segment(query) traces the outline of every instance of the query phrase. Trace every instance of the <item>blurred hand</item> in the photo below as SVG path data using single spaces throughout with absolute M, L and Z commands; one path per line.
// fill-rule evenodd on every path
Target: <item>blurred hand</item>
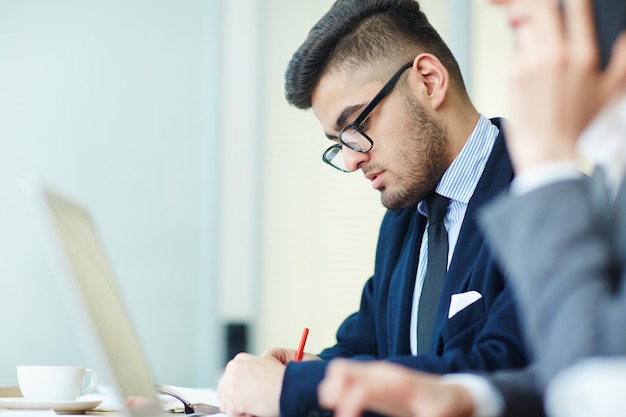
M 259 356 L 262 358 L 273 358 L 286 365 L 289 361 L 294 361 L 298 350 L 294 349 L 275 347 L 266 350 Z M 304 352 L 301 361 L 316 360 L 322 360 L 316 355 Z
M 386 362 L 358 362 L 338 359 L 331 361 L 327 369 L 326 376 L 317 390 L 321 407 L 335 410 L 335 417 L 359 417 L 363 411 L 368 410 L 396 417 L 472 417 L 473 405 L 471 395 L 465 388 L 459 385 L 445 383 L 440 376 L 420 372 Z
M 509 21 L 515 32 L 515 51 L 511 64 L 511 113 L 512 125 L 507 127 L 507 142 L 516 170 L 520 172 L 539 164 L 551 161 L 576 159 L 576 141 L 589 122 L 603 106 L 623 93 L 626 86 L 626 36 L 622 35 L 615 44 L 609 65 L 605 71 L 599 69 L 599 56 L 593 25 L 591 0 L 565 0 L 563 11 L 556 0 L 491 0 L 495 3 L 507 4 Z
M 227 364 L 223 375 L 218 384 L 217 392 L 221 410 L 230 416 L 244 416 L 279 417 L 279 404 L 285 368 L 284 364 L 274 358 L 262 358 L 246 353 L 240 353 Z

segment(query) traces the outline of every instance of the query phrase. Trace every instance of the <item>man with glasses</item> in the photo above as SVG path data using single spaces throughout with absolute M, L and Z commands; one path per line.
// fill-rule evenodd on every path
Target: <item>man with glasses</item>
M 626 290 L 626 82 L 626 2 L 620 1 L 565 0 L 490 0 L 507 7 L 507 18 L 516 40 L 511 62 L 511 94 L 515 124 L 507 126 L 507 140 L 517 175 L 509 191 L 483 209 L 483 223 L 509 273 L 507 277 L 515 288 L 534 362 L 529 368 L 478 375 L 454 375 L 452 379 L 412 370 L 380 361 L 362 362 L 333 360 L 319 389 L 319 401 L 339 417 L 356 417 L 364 410 L 375 410 L 390 416 L 449 417 L 613 417 L 626 415 Z M 598 169 L 589 178 L 579 171 L 579 151 L 592 160 Z M 609 51 L 604 70 L 601 50 Z M 621 33 L 618 39 L 603 35 Z
M 295 361 L 295 350 L 275 348 L 257 357 L 243 353 L 230 361 L 217 388 L 222 410 L 230 415 L 285 416 L 321 415 L 316 392 L 329 360 L 338 357 L 361 359 L 383 359 L 411 368 L 440 373 L 473 370 L 487 371 L 525 366 L 527 359 L 512 296 L 477 225 L 476 210 L 509 185 L 514 176 L 497 119 L 489 121 L 471 103 L 454 57 L 414 0 L 339 0 L 313 28 L 290 62 L 286 74 L 286 100 L 300 109 L 312 108 L 331 144 L 322 157 L 327 164 L 343 172 L 361 171 L 381 195 L 381 203 L 388 209 L 380 229 L 374 274 L 363 290 L 360 310 L 347 318 L 337 331 L 337 344 L 316 355 L 306 353 L 301 361 Z M 441 217 L 434 222 L 436 208 L 440 204 Z

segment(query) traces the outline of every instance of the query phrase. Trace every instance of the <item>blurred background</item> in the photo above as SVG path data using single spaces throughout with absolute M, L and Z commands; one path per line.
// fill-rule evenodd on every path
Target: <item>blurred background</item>
M 84 205 L 92 214 L 128 310 L 158 383 L 189 386 L 215 386 L 227 359 L 241 348 L 257 354 L 272 346 L 296 347 L 303 327 L 311 328 L 306 350 L 315 353 L 334 343 L 334 332 L 345 317 L 358 309 L 362 285 L 372 272 L 378 227 L 384 211 L 377 194 L 359 174 L 345 175 L 323 164 L 320 157 L 327 143 L 313 113 L 289 107 L 283 97 L 284 71 L 292 54 L 333 1 L 323 0 L 0 0 L 0 295 L 0 385 L 16 385 L 15 365 L 62 364 L 93 367 L 108 380 L 100 358 L 93 354 L 93 341 L 72 316 L 76 313 L 61 292 L 56 271 L 41 240 L 21 188 L 22 179 L 36 174 L 53 188 Z M 503 12 L 481 0 L 422 0 L 422 7 L 460 61 L 470 93 L 479 110 L 489 117 L 507 116 L 506 72 L 512 41 Z

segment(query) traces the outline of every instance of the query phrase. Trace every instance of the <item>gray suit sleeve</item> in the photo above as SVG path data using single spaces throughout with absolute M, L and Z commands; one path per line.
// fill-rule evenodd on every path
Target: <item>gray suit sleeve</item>
M 537 381 L 541 391 L 557 372 L 581 358 L 593 355 L 625 353 L 626 342 L 623 330 L 626 326 L 626 298 L 616 284 L 621 278 L 621 267 L 616 267 L 615 240 L 606 234 L 604 218 L 608 217 L 615 228 L 623 223 L 622 219 L 613 218 L 606 212 L 598 213 L 597 206 L 591 199 L 589 180 L 581 179 L 556 183 L 517 197 L 505 196 L 491 203 L 484 211 L 481 220 L 489 241 L 512 283 L 521 313 L 521 320 L 537 366 Z M 624 230 L 616 230 L 615 236 L 625 235 Z M 615 213 L 626 212 L 618 209 Z

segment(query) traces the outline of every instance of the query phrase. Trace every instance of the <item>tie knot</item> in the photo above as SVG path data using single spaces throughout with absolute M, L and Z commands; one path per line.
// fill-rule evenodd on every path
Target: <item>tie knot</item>
M 434 192 L 425 199 L 425 201 L 428 217 L 428 224 L 433 224 L 437 223 L 442 222 L 445 216 L 447 211 L 447 207 L 450 199 Z

